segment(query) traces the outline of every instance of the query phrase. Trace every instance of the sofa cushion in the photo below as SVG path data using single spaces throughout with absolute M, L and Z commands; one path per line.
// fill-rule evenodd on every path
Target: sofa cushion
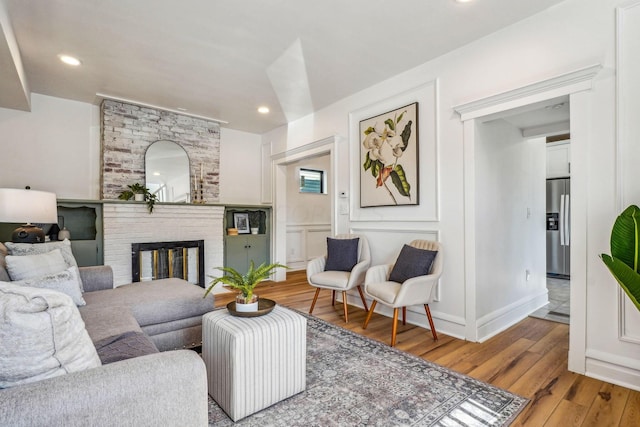
M 19 256 L 40 254 L 50 252 L 56 249 L 60 249 L 63 258 L 66 264 L 66 267 L 79 267 L 72 252 L 70 240 L 65 239 L 64 241 L 52 241 L 48 242 L 31 244 L 32 243 L 20 243 L 6 242 L 6 246 L 8 249 L 10 255 Z M 79 278 L 81 290 L 84 288 L 80 277 Z
M 5 258 L 9 275 L 13 281 L 35 278 L 50 274 L 61 272 L 68 268 L 59 249 L 44 253 L 31 255 L 17 256 L 10 255 Z
M 38 277 L 26 279 L 10 282 L 15 285 L 49 289 L 58 291 L 70 296 L 77 306 L 84 306 L 86 303 L 82 296 L 82 292 L 79 283 L 78 277 L 79 273 L 77 267 L 71 267 L 63 271 Z
M 19 286 L 4 282 L 0 286 L 0 362 L 0 389 L 37 381 L 73 372 L 100 366 L 101 362 L 85 328 L 78 309 L 69 296 L 56 291 Z
M 146 334 L 139 332 L 130 331 L 122 334 L 103 339 L 94 343 L 99 356 L 103 364 L 107 364 L 136 357 L 160 352 Z
M 140 282 L 122 286 L 112 289 L 85 293 L 84 297 L 88 306 L 102 307 L 123 306 L 130 307 L 133 315 L 141 327 L 173 321 L 202 315 L 213 310 L 213 294 L 203 298 L 205 290 L 199 286 L 191 284 L 181 279 L 172 278 L 157 280 L 150 282 Z

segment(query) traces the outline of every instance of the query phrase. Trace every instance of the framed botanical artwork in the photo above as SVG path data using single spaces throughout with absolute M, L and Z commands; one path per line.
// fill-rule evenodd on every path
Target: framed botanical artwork
M 233 213 L 234 223 L 235 228 L 238 230 L 238 234 L 250 234 L 249 213 Z
M 419 205 L 418 108 L 418 101 L 359 121 L 360 169 L 360 208 L 387 206 Z

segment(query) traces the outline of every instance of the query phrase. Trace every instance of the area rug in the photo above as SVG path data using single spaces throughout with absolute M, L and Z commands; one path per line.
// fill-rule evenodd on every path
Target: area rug
M 526 405 L 529 400 L 504 390 L 455 372 L 308 315 L 300 313 L 308 318 L 307 337 L 307 382 L 305 391 L 235 423 L 209 397 L 209 426 L 322 426 L 508 426 Z

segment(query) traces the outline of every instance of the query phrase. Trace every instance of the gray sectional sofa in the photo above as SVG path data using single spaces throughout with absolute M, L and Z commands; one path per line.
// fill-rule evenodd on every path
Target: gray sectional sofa
M 204 289 L 179 279 L 168 279 L 132 284 L 114 288 L 111 269 L 107 266 L 79 268 L 84 290 L 83 297 L 87 304 L 78 308 L 89 336 L 102 362 L 102 366 L 45 379 L 0 390 L 0 426 L 99 426 L 149 425 L 176 426 L 203 426 L 208 424 L 208 403 L 206 373 L 204 363 L 196 352 L 183 349 L 201 344 L 201 315 L 214 309 L 213 294 L 203 299 Z M 9 277 L 0 260 L 0 281 L 6 281 Z

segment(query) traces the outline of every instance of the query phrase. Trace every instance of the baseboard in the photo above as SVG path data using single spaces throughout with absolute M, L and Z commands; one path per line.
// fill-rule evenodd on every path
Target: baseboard
M 548 303 L 547 293 L 546 291 L 540 294 L 528 296 L 517 301 L 509 305 L 486 315 L 477 320 L 477 330 L 478 342 L 483 342 L 505 330 L 527 317 L 531 313 Z
M 584 375 L 597 379 L 621 386 L 638 391 L 640 391 L 640 364 L 637 360 L 618 356 L 603 352 L 591 350 L 587 350 L 586 355 L 586 371 Z

